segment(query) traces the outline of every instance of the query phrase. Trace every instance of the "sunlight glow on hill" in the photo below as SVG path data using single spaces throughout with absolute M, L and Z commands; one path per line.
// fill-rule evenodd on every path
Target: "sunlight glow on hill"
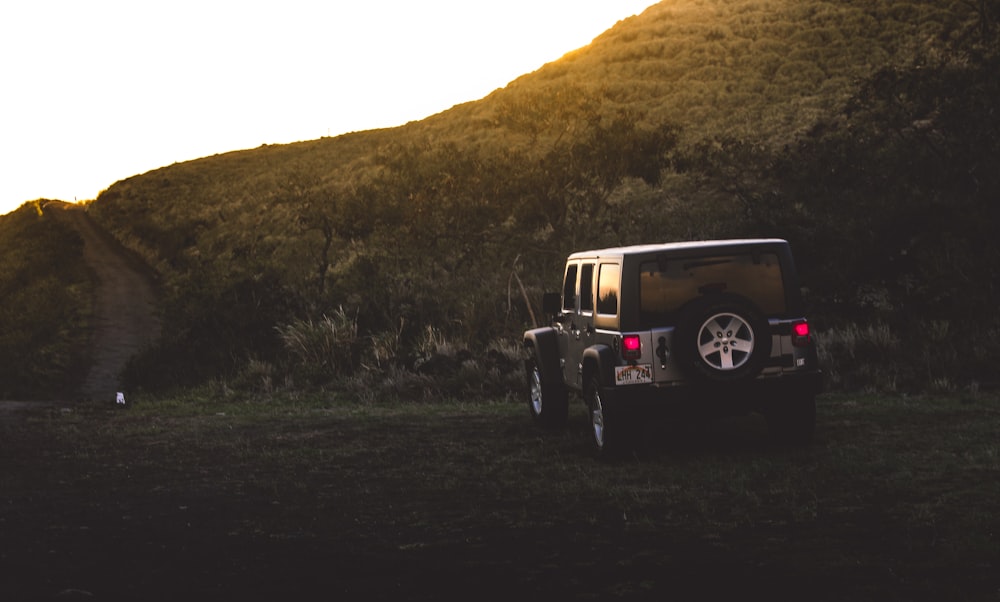
M 265 144 L 283 143 L 404 124 L 476 99 L 592 40 L 619 20 L 640 12 L 654 0 L 513 0 L 500 5 L 452 0 L 319 3 L 303 0 L 282 3 L 180 0 L 165 8 L 119 0 L 57 1 L 42 3 L 10 3 L 0 9 L 0 55 L 7 57 L 3 65 L 4 109 L 0 114 L 0 163 L 5 171 L 0 194 L 0 215 L 34 198 L 89 199 L 118 180 L 168 164 Z

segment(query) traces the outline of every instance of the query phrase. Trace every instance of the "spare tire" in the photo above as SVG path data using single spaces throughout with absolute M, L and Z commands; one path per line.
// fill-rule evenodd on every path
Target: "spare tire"
M 674 354 L 680 368 L 689 378 L 703 382 L 724 383 L 754 378 L 761 372 L 771 352 L 772 342 L 768 321 L 762 312 L 749 300 L 737 295 L 713 295 L 694 300 L 679 312 L 676 326 L 673 347 Z

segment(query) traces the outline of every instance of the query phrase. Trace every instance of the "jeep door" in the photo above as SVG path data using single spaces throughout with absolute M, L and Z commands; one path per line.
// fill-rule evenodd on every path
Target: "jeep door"
M 578 390 L 582 388 L 582 360 L 584 350 L 593 344 L 594 332 L 594 293 L 595 261 L 573 262 L 567 266 L 566 280 L 564 284 L 564 315 L 567 319 L 565 332 L 566 340 L 566 350 L 564 370 L 564 379 L 567 385 Z M 567 304 L 565 295 L 572 285 L 573 303 L 571 308 Z M 576 283 L 570 283 L 571 271 L 575 273 Z

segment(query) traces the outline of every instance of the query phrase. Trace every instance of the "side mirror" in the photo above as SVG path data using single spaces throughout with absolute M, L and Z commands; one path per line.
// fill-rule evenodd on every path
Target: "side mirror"
M 543 312 L 547 315 L 552 316 L 561 312 L 561 297 L 560 293 L 544 293 L 542 302 Z

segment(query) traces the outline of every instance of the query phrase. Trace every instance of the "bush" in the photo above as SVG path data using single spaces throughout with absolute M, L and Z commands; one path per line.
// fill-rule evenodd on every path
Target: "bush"
M 311 382 L 320 382 L 342 376 L 351 376 L 359 365 L 359 340 L 356 316 L 351 316 L 340 306 L 331 316 L 324 315 L 318 320 L 296 320 L 286 325 L 276 327 L 285 350 L 293 363 L 293 371 L 303 374 Z
M 817 337 L 817 348 L 821 365 L 827 377 L 827 385 L 833 388 L 862 389 L 894 393 L 899 388 L 904 364 L 899 360 L 902 349 L 900 339 L 886 323 L 877 322 L 865 325 L 851 324 L 827 330 Z
M 828 387 L 833 389 L 891 393 L 899 392 L 975 390 L 982 384 L 994 385 L 982 382 L 983 375 L 988 373 L 990 361 L 1000 350 L 995 334 L 1000 334 L 1000 327 L 982 323 L 982 332 L 971 332 L 963 328 L 960 322 L 943 320 L 916 320 L 910 323 L 892 323 L 880 320 L 867 323 L 849 323 L 824 330 L 816 337 L 820 362 L 826 376 Z

